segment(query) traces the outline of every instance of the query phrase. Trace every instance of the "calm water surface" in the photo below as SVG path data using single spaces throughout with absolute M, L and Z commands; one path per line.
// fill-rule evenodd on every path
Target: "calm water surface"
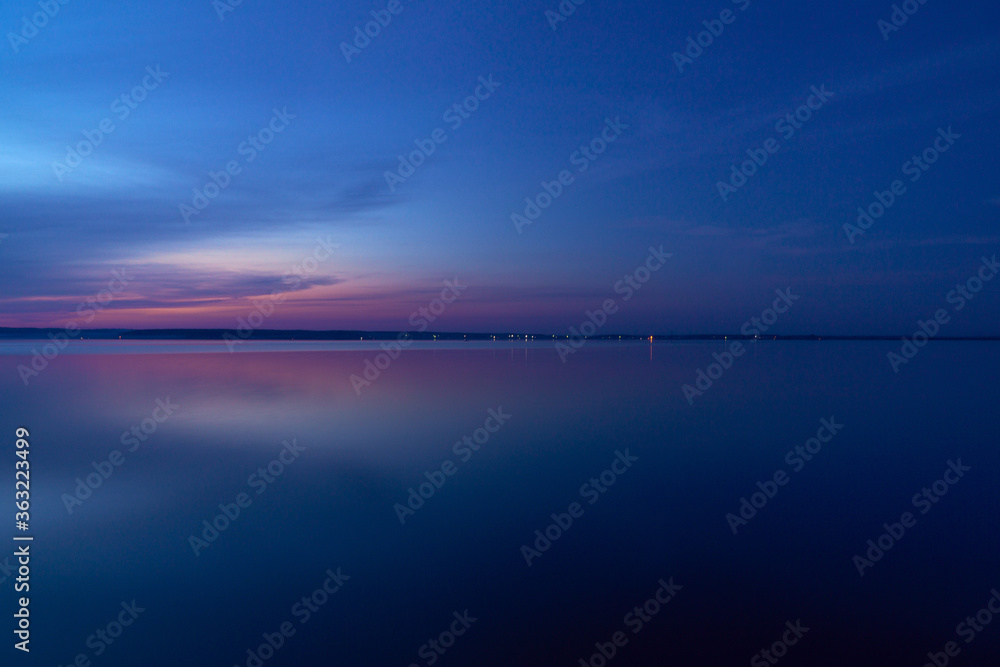
M 68 665 L 81 653 L 98 665 L 257 665 L 247 654 L 287 622 L 294 632 L 264 665 L 580 665 L 622 631 L 610 665 L 746 664 L 799 620 L 809 629 L 781 660 L 787 665 L 922 665 L 950 640 L 962 647 L 954 665 L 998 664 L 1000 617 L 967 643 L 956 626 L 984 607 L 1000 581 L 997 385 L 1000 344 L 935 342 L 896 375 L 885 360 L 892 343 L 763 343 L 742 356 L 691 406 L 680 390 L 723 351 L 722 344 L 590 344 L 562 363 L 550 344 L 419 344 L 406 351 L 358 394 L 350 382 L 380 350 L 370 343 L 250 343 L 233 355 L 219 344 L 75 341 L 26 387 L 15 370 L 39 343 L 7 342 L 0 346 L 0 392 L 6 467 L 0 491 L 12 499 L 14 429 L 26 425 L 32 434 L 32 664 Z M 916 522 L 860 577 L 856 559 L 907 511 Z M 145 610 L 110 644 L 96 638 L 131 600 Z M 191 544 L 241 493 L 249 503 L 208 542 Z M 822 419 L 842 426 L 816 453 L 795 454 L 820 428 Z M 759 484 L 773 496 L 743 524 L 732 521 Z M 105 463 L 116 449 L 121 456 L 97 489 L 76 488 Z M 641 609 L 671 577 L 677 587 L 670 602 Z M 302 605 L 339 567 L 341 588 Z M 932 486 L 958 460 L 966 470 L 951 484 Z M 537 537 L 578 502 L 571 525 Z M 464 634 L 441 638 L 438 653 L 427 643 L 452 627 Z M 8 576 L 3 609 L 15 609 Z M 926 487 L 935 501 L 914 499 Z M 13 523 L 13 501 L 1 513 Z

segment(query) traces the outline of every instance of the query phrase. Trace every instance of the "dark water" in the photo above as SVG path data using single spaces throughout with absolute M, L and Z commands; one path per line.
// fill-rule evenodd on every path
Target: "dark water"
M 295 630 L 263 665 L 579 665 L 622 633 L 609 665 L 773 664 L 757 654 L 785 637 L 796 642 L 771 660 L 790 665 L 922 665 L 951 640 L 961 652 L 950 664 L 989 665 L 1000 657 L 1000 617 L 974 632 L 959 624 L 985 607 L 1000 583 L 997 385 L 1000 345 L 935 342 L 895 375 L 884 357 L 892 343 L 764 343 L 740 358 L 691 406 L 680 390 L 723 349 L 720 344 L 591 344 L 562 363 L 551 347 L 432 346 L 407 350 L 357 396 L 349 380 L 378 349 L 327 345 L 298 353 L 282 343 L 232 355 L 217 346 L 151 345 L 126 349 L 78 342 L 25 387 L 15 371 L 25 345 L 8 344 L 0 361 L 4 463 L 1 515 L 13 534 L 14 427 L 30 429 L 32 483 L 31 656 L 12 650 L 13 581 L 2 582 L 4 664 L 70 665 L 79 653 L 97 665 L 247 665 L 267 633 Z M 854 559 L 908 511 L 910 527 L 861 577 Z M 785 486 L 763 486 L 774 494 L 734 535 L 726 518 L 778 471 L 788 474 Z M 195 555 L 190 539 L 243 492 L 250 504 Z M 66 499 L 115 449 L 122 463 L 70 514 Z M 577 518 L 527 564 L 522 550 L 575 502 Z M 400 524 L 399 508 L 428 475 L 442 485 Z M 96 637 L 133 601 L 144 610 L 109 644 Z M 815 437 L 824 419 L 838 432 L 809 460 L 789 452 Z M 946 476 L 950 462 L 967 469 L 938 485 L 934 502 L 912 498 Z M 339 590 L 302 605 L 339 568 Z M 484 423 L 495 430 L 476 451 L 458 440 L 486 436 Z M 281 465 L 259 474 L 293 439 Z M 121 440 L 134 425 L 146 440 Z M 505 422 L 487 421 L 491 409 Z

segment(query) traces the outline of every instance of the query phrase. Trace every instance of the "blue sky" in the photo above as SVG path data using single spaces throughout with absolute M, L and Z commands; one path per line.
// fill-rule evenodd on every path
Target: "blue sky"
M 228 327 L 274 290 L 286 292 L 268 327 L 405 329 L 410 313 L 437 296 L 444 280 L 457 277 L 470 286 L 434 327 L 447 330 L 564 332 L 612 295 L 615 282 L 644 262 L 650 246 L 663 246 L 673 257 L 607 327 L 624 333 L 732 331 L 769 305 L 777 288 L 794 287 L 802 299 L 775 327 L 777 333 L 909 333 L 998 250 L 1000 205 L 997 66 L 1000 62 L 1000 24 L 995 4 L 927 2 L 886 40 L 877 23 L 891 18 L 891 3 L 694 2 L 638 3 L 589 0 L 553 28 L 545 15 L 560 4 L 531 0 L 511 6 L 473 0 L 458 7 L 411 1 L 348 64 L 340 46 L 389 2 L 286 3 L 246 0 L 221 15 L 209 0 L 156 4 L 69 0 L 29 38 L 16 38 L 40 5 L 23 1 L 3 3 L 0 97 L 0 234 L 0 326 L 61 326 L 123 266 L 136 276 L 90 326 Z M 1000 321 L 1000 281 L 988 285 L 950 326 L 949 334 L 997 334 Z M 906 181 L 907 190 L 865 234 L 850 241 L 842 228 L 897 179 Z M 510 219 L 563 170 L 573 170 L 574 182 L 521 234 Z M 716 184 L 773 136 L 781 148 L 724 202 Z M 448 137 L 394 192 L 384 176 L 439 127 Z M 901 168 L 949 126 L 962 137 L 912 184 Z M 673 57 L 726 8 L 733 21 L 681 73 Z M 573 154 L 600 134 L 608 117 L 629 126 L 582 173 L 570 162 Z M 814 85 L 834 93 L 787 141 L 774 125 L 806 102 Z M 240 170 L 204 210 L 185 219 L 180 208 L 232 161 Z M 61 180 L 54 166 L 107 118 L 115 128 Z M 282 277 L 312 253 L 320 237 L 339 247 L 292 291 Z M 476 92 L 480 76 L 500 83 L 454 130 L 443 114 Z M 276 109 L 287 124 L 250 162 L 244 143 L 271 123 Z M 147 68 L 166 73 L 153 88 Z

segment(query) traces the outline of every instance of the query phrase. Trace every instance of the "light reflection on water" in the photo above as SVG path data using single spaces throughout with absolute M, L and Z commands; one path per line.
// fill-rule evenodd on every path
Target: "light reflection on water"
M 25 388 L 15 369 L 35 342 L 0 342 L 0 383 L 5 433 L 25 424 L 32 432 L 34 567 L 39 662 L 68 664 L 122 600 L 136 599 L 149 610 L 103 658 L 107 664 L 245 664 L 245 650 L 287 618 L 292 603 L 321 584 L 326 569 L 340 567 L 353 578 L 281 651 L 271 664 L 411 664 L 420 645 L 443 628 L 452 611 L 469 608 L 480 620 L 441 664 L 575 664 L 622 627 L 622 614 L 651 595 L 657 578 L 674 576 L 685 588 L 649 629 L 621 650 L 621 664 L 653 664 L 652 659 L 681 658 L 709 664 L 747 660 L 788 620 L 806 616 L 818 629 L 798 653 L 804 664 L 839 664 L 864 645 L 870 658 L 892 663 L 885 646 L 912 646 L 913 661 L 950 638 L 950 623 L 973 611 L 997 579 L 996 345 L 945 342 L 929 346 L 898 376 L 884 360 L 891 343 L 773 343 L 742 357 L 691 407 L 679 389 L 723 347 L 716 343 L 590 343 L 562 363 L 550 343 L 416 343 L 357 394 L 350 382 L 380 350 L 377 343 L 250 342 L 247 354 L 208 343 L 76 341 Z M 862 580 L 850 558 L 910 506 L 910 498 L 960 456 L 974 471 Z M 815 433 L 819 418 L 834 416 L 847 427 L 734 538 L 723 517 L 781 467 L 785 453 Z M 627 447 L 640 460 L 528 569 L 518 549 L 580 497 L 579 488 Z M 293 438 L 307 449 L 196 559 L 187 538 L 248 486 L 247 479 Z M 179 406 L 71 516 L 61 498 L 121 444 L 122 434 L 150 417 L 159 398 Z M 459 470 L 401 527 L 393 508 L 449 458 Z M 484 423 L 488 409 L 501 407 L 513 417 L 467 461 L 458 461 L 452 446 Z M 998 640 L 984 636 L 975 647 L 988 655 Z M 192 659 L 187 640 L 201 647 Z

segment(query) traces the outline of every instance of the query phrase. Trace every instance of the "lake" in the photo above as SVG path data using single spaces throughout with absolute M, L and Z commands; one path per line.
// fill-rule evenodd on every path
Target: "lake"
M 922 665 L 952 642 L 953 664 L 985 664 L 1000 653 L 1000 625 L 979 612 L 1000 603 L 997 385 L 1000 344 L 935 341 L 896 373 L 885 358 L 897 342 L 750 342 L 740 357 L 727 357 L 728 343 L 591 342 L 562 361 L 551 343 L 423 343 L 383 356 L 377 343 L 249 342 L 233 354 L 218 343 L 74 341 L 25 385 L 17 370 L 43 341 L 0 343 L 0 386 L 7 467 L 0 490 L 13 498 L 15 428 L 29 429 L 31 484 L 31 664 L 71 665 L 79 654 L 96 665 L 660 665 L 677 664 Z M 0 557 L 9 640 L 14 597 L 8 547 Z M 4 509 L 13 535 L 13 502 Z

